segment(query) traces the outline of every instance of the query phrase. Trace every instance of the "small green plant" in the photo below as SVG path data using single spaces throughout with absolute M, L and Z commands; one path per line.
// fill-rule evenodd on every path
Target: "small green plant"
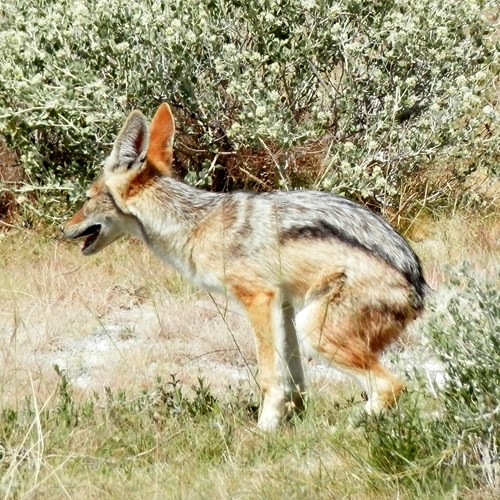
M 72 427 L 78 425 L 78 411 L 75 406 L 71 383 L 66 374 L 55 364 L 54 368 L 59 377 L 58 396 L 58 401 L 56 407 L 56 413 L 61 422 L 68 427 Z

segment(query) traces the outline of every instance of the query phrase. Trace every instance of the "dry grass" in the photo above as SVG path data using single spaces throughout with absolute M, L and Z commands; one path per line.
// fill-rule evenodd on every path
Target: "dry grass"
M 272 497 L 280 496 L 281 485 L 288 475 L 297 476 L 300 484 L 308 484 L 312 466 L 314 474 L 325 465 L 317 462 L 317 447 L 304 457 L 291 450 L 295 431 L 289 428 L 278 439 L 278 451 L 269 452 L 275 445 L 256 431 L 253 418 L 244 417 L 246 395 L 236 401 L 234 414 L 216 412 L 207 422 L 162 417 L 162 404 L 152 415 L 147 408 L 157 405 L 154 395 L 157 375 L 167 382 L 174 373 L 186 395 L 201 377 L 222 402 L 240 398 L 234 394 L 255 393 L 255 357 L 252 338 L 246 320 L 234 305 L 194 290 L 163 266 L 137 242 L 121 241 L 94 258 L 83 259 L 75 245 L 34 233 L 10 231 L 0 239 L 0 258 L 3 263 L 0 281 L 0 412 L 10 408 L 22 409 L 27 396 L 33 406 L 32 420 L 19 436 L 0 436 L 0 492 L 7 496 L 50 498 L 143 498 L 148 495 L 163 498 L 181 498 L 250 496 L 259 489 Z M 70 380 L 72 399 L 85 405 L 94 398 L 101 409 L 111 393 L 118 399 L 110 407 L 124 405 L 115 418 L 106 410 L 92 417 L 91 422 L 84 422 L 82 415 L 75 430 L 56 423 L 64 396 L 58 396 L 62 382 L 53 367 L 56 363 Z M 137 395 L 147 388 L 153 396 L 143 411 L 133 407 Z M 56 408 L 52 417 L 42 417 L 46 408 Z M 119 394 L 123 388 L 130 399 L 122 403 Z M 341 459 L 330 453 L 324 463 Z M 221 454 L 234 457 L 221 463 Z M 276 465 L 271 473 L 269 459 Z M 325 383 L 318 383 L 320 392 Z
M 446 268 L 460 265 L 465 262 L 470 263 L 476 271 L 488 273 L 500 267 L 500 217 L 494 211 L 487 214 L 468 213 L 458 213 L 450 217 L 443 217 L 438 220 L 423 217 L 416 222 L 410 233 L 414 249 L 422 257 L 426 276 L 432 287 L 438 289 L 440 285 L 446 278 Z

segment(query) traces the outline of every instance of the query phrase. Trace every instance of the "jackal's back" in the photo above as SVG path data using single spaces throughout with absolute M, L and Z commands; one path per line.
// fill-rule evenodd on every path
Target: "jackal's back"
M 334 241 L 381 260 L 402 274 L 415 291 L 418 308 L 421 304 L 427 288 L 419 259 L 404 238 L 389 224 L 380 217 L 364 207 L 345 198 L 332 194 L 313 191 L 293 191 L 255 194 L 243 193 L 235 193 L 224 197 L 224 215 L 228 226 L 227 230 L 237 241 L 251 240 L 251 245 L 256 246 L 269 244 L 270 236 L 277 237 L 280 245 L 284 246 L 300 240 L 317 241 Z

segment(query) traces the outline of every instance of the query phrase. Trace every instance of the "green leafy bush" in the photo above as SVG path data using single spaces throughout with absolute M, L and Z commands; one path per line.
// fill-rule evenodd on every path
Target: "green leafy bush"
M 491 90 L 495 50 L 488 36 L 493 28 L 485 17 L 490 3 L 481 0 L 427 1 L 385 0 L 375 2 L 316 0 L 261 1 L 219 0 L 133 1 L 125 3 L 114 0 L 35 0 L 31 2 L 5 1 L 0 8 L 0 134 L 19 152 L 22 161 L 47 206 L 62 199 L 61 193 L 72 202 L 89 177 L 93 177 L 123 118 L 135 106 L 151 114 L 160 101 L 172 102 L 178 120 L 177 169 L 192 182 L 217 189 L 247 185 L 260 188 L 312 186 L 340 191 L 379 204 L 398 203 L 407 185 L 440 193 L 416 175 L 432 163 L 457 160 L 463 174 L 482 166 L 494 166 L 498 148 L 497 115 Z
M 500 291 L 498 287 L 500 272 L 488 280 L 475 278 L 465 269 L 453 278 L 452 285 L 462 291 L 449 301 L 446 314 L 440 315 L 431 323 L 429 332 L 437 352 L 446 367 L 447 379 L 441 395 L 444 413 L 444 423 L 455 430 L 450 439 L 457 449 L 460 460 L 464 463 L 483 465 L 482 472 L 490 475 L 490 482 L 500 484 L 499 446 L 500 442 Z
M 487 486 L 494 488 L 500 486 L 499 442 L 500 443 L 500 294 L 498 280 L 473 277 L 470 271 L 464 270 L 455 275 L 451 282 L 454 289 L 444 309 L 442 304 L 435 304 L 435 312 L 429 323 L 428 331 L 431 342 L 445 369 L 445 381 L 438 393 L 438 401 L 434 411 L 428 411 L 433 406 L 423 388 L 406 398 L 395 412 L 366 422 L 365 433 L 370 445 L 370 459 L 373 465 L 387 473 L 400 474 L 402 480 L 415 481 L 417 476 L 421 487 L 438 482 L 444 492 L 462 484 L 468 487 Z

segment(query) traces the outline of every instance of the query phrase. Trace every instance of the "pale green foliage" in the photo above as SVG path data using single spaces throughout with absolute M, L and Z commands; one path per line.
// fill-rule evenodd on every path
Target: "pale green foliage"
M 403 398 L 397 411 L 383 416 L 377 420 L 367 422 L 365 429 L 370 448 L 372 464 L 386 472 L 400 474 L 405 477 L 404 481 L 415 482 L 411 472 L 424 467 L 428 476 L 436 479 L 446 489 L 452 484 L 463 484 L 496 487 L 500 484 L 500 466 L 498 462 L 500 434 L 500 294 L 498 287 L 498 275 L 488 278 L 475 276 L 471 269 L 466 268 L 454 273 L 450 281 L 451 289 L 441 291 L 431 308 L 433 312 L 428 323 L 427 331 L 432 345 L 444 367 L 445 381 L 437 391 L 436 409 L 430 412 L 426 407 L 429 403 L 429 393 L 422 385 L 419 389 L 420 394 L 417 399 Z
M 451 283 L 454 288 L 460 290 L 448 303 L 446 312 L 436 316 L 430 326 L 430 332 L 436 351 L 446 366 L 447 378 L 442 397 L 446 417 L 443 420 L 454 429 L 454 439 L 460 454 L 464 455 L 463 461 L 479 459 L 493 463 L 498 460 L 498 448 L 500 441 L 500 294 L 498 286 L 500 273 L 494 274 L 488 279 L 479 279 L 465 268 L 456 275 Z M 496 464 L 496 482 L 500 481 L 500 467 Z
M 174 104 L 181 135 L 191 134 L 205 158 L 178 160 L 185 171 L 203 172 L 190 177 L 200 184 L 210 184 L 207 179 L 227 156 L 244 150 L 287 151 L 310 140 L 322 139 L 325 149 L 325 167 L 315 185 L 388 204 L 411 174 L 432 161 L 459 158 L 468 170 L 492 163 L 499 136 L 484 133 L 498 124 L 498 113 L 490 99 L 494 52 L 487 36 L 492 29 L 484 17 L 489 2 L 466 0 L 439 1 L 384 0 L 376 2 L 316 0 L 261 1 L 219 0 L 202 1 L 34 0 L 30 2 L 7 0 L 0 7 L 0 132 L 18 151 L 34 182 L 69 190 L 93 175 L 126 113 L 136 106 L 150 114 L 162 99 Z M 277 166 L 284 184 L 294 183 L 285 161 Z M 258 164 L 252 174 L 259 177 Z

